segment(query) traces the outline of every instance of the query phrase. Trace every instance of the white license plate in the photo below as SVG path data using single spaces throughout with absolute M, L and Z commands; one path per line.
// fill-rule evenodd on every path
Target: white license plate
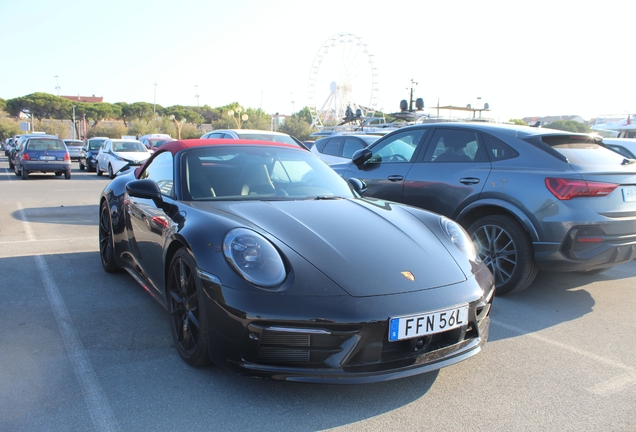
M 40 156 L 39 159 L 40 160 L 50 161 L 51 160 L 56 160 L 56 157 L 54 156 Z
M 631 202 L 636 201 L 636 187 L 634 186 L 630 186 L 628 187 L 623 187 L 622 190 L 623 198 L 624 202 Z
M 457 307 L 424 314 L 393 318 L 389 319 L 389 341 L 395 341 L 420 337 L 454 329 L 466 325 L 468 321 L 468 305 L 463 305 Z

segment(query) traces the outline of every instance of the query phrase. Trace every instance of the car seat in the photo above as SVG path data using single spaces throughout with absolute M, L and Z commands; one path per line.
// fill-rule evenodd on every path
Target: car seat
M 192 200 L 212 198 L 216 196 L 215 191 L 209 182 L 204 169 L 199 159 L 195 157 L 187 158 L 186 165 L 186 184 L 188 192 Z
M 275 194 L 276 190 L 271 180 L 267 167 L 264 165 L 248 165 L 243 175 L 243 183 L 241 191 L 241 195 L 262 194 Z
M 462 162 L 473 161 L 464 151 L 466 144 L 460 142 L 454 141 L 447 144 L 447 149 L 441 154 L 434 159 L 435 162 Z

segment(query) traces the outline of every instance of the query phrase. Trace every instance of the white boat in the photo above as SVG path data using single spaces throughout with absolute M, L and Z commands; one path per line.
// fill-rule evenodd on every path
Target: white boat
M 596 133 L 606 138 L 636 138 L 636 116 L 629 114 L 625 115 L 614 115 L 600 116 L 596 118 L 596 122 L 591 127 Z

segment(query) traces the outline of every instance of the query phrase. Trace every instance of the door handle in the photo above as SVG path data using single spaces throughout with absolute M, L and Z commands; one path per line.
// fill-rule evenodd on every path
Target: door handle
M 461 178 L 460 181 L 460 183 L 467 185 L 471 185 L 476 184 L 480 182 L 480 179 L 478 178 Z
M 401 175 L 391 175 L 386 178 L 390 181 L 396 182 L 394 181 L 401 181 L 405 178 Z

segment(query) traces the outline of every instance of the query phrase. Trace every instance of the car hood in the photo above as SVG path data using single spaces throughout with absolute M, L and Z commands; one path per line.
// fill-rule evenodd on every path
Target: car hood
M 337 284 L 350 295 L 355 297 L 385 295 L 416 291 L 449 285 L 465 281 L 466 277 L 446 248 L 427 226 L 399 206 L 384 202 L 380 206 L 364 200 L 338 199 L 333 200 L 281 201 L 246 201 L 227 204 L 225 210 L 253 224 L 287 245 Z M 204 210 L 207 203 L 196 203 L 196 207 Z M 414 280 L 408 279 L 412 275 Z
M 148 159 L 151 155 L 153 153 L 145 152 L 112 152 L 112 154 L 128 161 L 134 161 L 132 162 L 140 161 L 144 161 Z

